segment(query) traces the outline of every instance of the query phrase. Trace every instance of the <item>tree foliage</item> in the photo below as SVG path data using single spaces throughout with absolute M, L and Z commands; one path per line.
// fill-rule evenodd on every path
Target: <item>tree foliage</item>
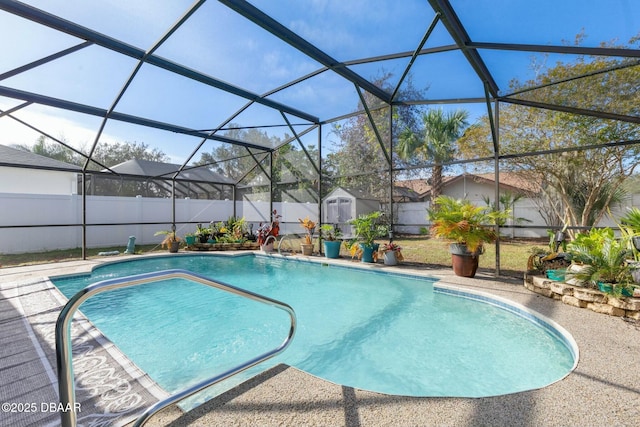
M 121 143 L 98 144 L 92 156 L 93 162 L 89 162 L 88 170 L 100 170 L 104 169 L 101 165 L 110 167 L 123 162 L 134 159 L 164 162 L 169 160 L 168 156 L 158 148 L 150 149 L 149 145 L 143 142 L 125 142 Z M 81 167 L 85 165 L 89 150 L 86 146 L 76 151 L 66 146 L 55 141 L 50 140 L 44 136 L 40 136 L 32 146 L 25 145 L 17 145 L 13 147 L 20 149 Z M 67 143 L 63 138 L 62 142 Z
M 157 148 L 150 148 L 149 145 L 143 142 L 124 142 L 122 143 L 103 143 L 97 145 L 92 156 L 97 162 L 108 167 L 114 166 L 132 159 L 153 161 L 158 162 L 168 162 L 170 159 L 163 151 Z M 88 168 L 92 170 L 98 170 L 103 168 L 99 164 L 92 162 Z
M 544 207 L 552 213 L 549 218 L 550 223 L 560 222 L 570 226 L 592 226 L 600 220 L 608 207 L 623 199 L 622 185 L 634 172 L 640 163 L 640 145 L 614 145 L 609 143 L 618 143 L 640 139 L 640 126 L 630 121 L 601 119 L 597 117 L 508 104 L 501 104 L 499 122 L 500 127 L 499 140 L 501 155 L 518 155 L 503 161 L 504 169 L 519 172 L 526 180 L 539 183 Z M 589 57 L 581 56 L 571 62 L 559 62 L 550 67 L 538 70 L 537 78 L 526 82 L 512 81 L 509 89 L 518 97 L 538 102 L 620 114 L 635 117 L 640 116 L 640 92 L 636 90 L 640 75 L 640 66 L 631 64 L 630 60 L 608 57 Z M 459 143 L 460 152 L 466 157 L 493 155 L 488 117 L 484 117 L 480 122 L 469 128 Z M 578 45 L 581 41 L 582 35 L 575 40 Z M 638 43 L 634 38 L 629 44 Z
M 218 146 L 209 151 L 201 153 L 199 159 L 192 164 L 197 165 L 203 165 L 209 167 L 214 171 L 238 181 L 241 195 L 248 194 L 258 195 L 263 193 L 262 199 L 268 200 L 269 191 L 273 190 L 272 197 L 274 201 L 288 200 L 306 202 L 317 202 L 318 198 L 317 189 L 317 176 L 312 161 L 317 167 L 318 159 L 318 149 L 313 145 L 306 147 L 306 153 L 299 147 L 297 142 L 285 143 L 291 137 L 285 133 L 283 137 L 271 136 L 264 131 L 257 129 L 241 129 L 236 123 L 223 134 L 227 137 L 267 147 L 278 147 L 271 155 L 267 150 L 263 151 L 238 145 L 224 144 Z M 273 159 L 273 169 L 270 163 Z
M 408 128 L 417 131 L 420 123 L 419 106 L 401 106 L 391 109 L 371 94 L 364 92 L 363 97 L 373 119 L 375 128 L 365 113 L 350 118 L 340 124 L 333 124 L 333 132 L 339 139 L 336 151 L 328 155 L 323 164 L 323 183 L 329 184 L 322 190 L 324 195 L 338 186 L 360 190 L 375 197 L 382 199 L 388 198 L 390 159 L 394 163 L 394 167 L 402 166 L 404 160 L 394 156 L 389 142 L 390 128 L 390 114 L 393 114 L 393 144 L 397 144 L 399 131 Z M 399 98 L 408 99 L 417 99 L 423 96 L 423 91 L 416 89 L 409 76 L 399 93 Z M 392 74 L 384 72 L 374 80 L 374 84 L 388 92 L 393 92 L 394 88 L 391 82 Z M 355 111 L 364 111 L 364 105 L 359 101 Z
M 54 142 L 49 142 L 48 138 L 41 135 L 32 146 L 25 144 L 12 145 L 14 148 L 29 152 L 70 164 L 78 165 L 78 159 L 79 155 L 69 148 L 68 148 L 61 144 Z
M 445 112 L 441 109 L 430 109 L 422 114 L 422 127 L 417 133 L 408 127 L 401 133 L 398 146 L 398 152 L 402 158 L 408 159 L 416 155 L 433 163 L 431 180 L 432 184 L 431 196 L 433 200 L 442 194 L 444 163 L 453 160 L 456 152 L 454 142 L 459 138 L 466 127 L 469 114 L 467 110 L 460 110 Z

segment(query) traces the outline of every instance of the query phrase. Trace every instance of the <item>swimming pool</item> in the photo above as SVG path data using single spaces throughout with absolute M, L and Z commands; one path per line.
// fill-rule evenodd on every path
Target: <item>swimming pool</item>
M 246 255 L 234 257 L 210 255 L 183 255 L 145 258 L 99 266 L 89 275 L 53 278 L 53 282 L 68 298 L 91 283 L 116 277 L 175 268 L 189 270 L 285 302 L 293 307 L 298 317 L 298 331 L 290 348 L 272 360 L 246 373 L 252 375 L 278 363 L 285 363 L 332 382 L 361 389 L 396 395 L 478 397 L 499 395 L 543 387 L 565 377 L 577 363 L 577 348 L 571 337 L 558 325 L 519 306 L 492 296 L 474 294 L 454 288 L 434 285 L 435 279 L 326 265 L 297 259 Z M 204 286 L 182 280 L 172 280 L 109 292 L 92 298 L 80 307 L 83 313 L 132 360 L 168 391 L 175 392 L 279 345 L 288 330 L 288 316 L 284 312 Z M 214 395 L 242 380 L 245 376 L 214 389 Z

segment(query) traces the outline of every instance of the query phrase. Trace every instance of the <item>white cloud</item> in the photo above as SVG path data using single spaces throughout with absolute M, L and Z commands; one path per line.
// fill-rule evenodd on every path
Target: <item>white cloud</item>
M 46 113 L 39 106 L 35 106 L 16 111 L 11 115 L 53 137 L 64 141 L 75 148 L 81 148 L 93 143 L 98 129 L 98 124 L 95 129 L 67 118 Z M 0 144 L 6 145 L 17 144 L 33 145 L 41 134 L 37 131 L 7 116 L 2 116 L 0 120 Z M 104 133 L 99 140 L 106 142 L 114 142 L 116 139 Z M 11 107 L 0 103 L 0 110 L 5 111 Z M 96 122 L 99 123 L 100 118 L 95 118 Z

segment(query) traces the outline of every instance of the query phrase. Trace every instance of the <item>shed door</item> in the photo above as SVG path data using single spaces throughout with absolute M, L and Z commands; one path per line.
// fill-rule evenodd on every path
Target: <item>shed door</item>
M 351 212 L 352 200 L 348 198 L 335 198 L 337 199 L 327 200 L 327 223 L 332 224 L 341 224 L 345 223 L 352 218 Z

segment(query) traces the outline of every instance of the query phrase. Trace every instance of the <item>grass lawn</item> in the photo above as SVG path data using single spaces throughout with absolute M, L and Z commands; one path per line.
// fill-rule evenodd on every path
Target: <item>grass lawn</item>
M 421 236 L 404 236 L 396 238 L 394 242 L 400 245 L 406 263 L 419 264 L 437 267 L 451 267 L 451 257 L 448 251 L 448 242 Z M 508 240 L 500 242 L 500 256 L 501 274 L 511 276 L 522 277 L 532 248 L 546 246 L 546 242 L 525 240 Z M 0 255 L 0 267 L 6 267 L 49 263 L 82 259 L 81 249 L 77 249 L 59 250 L 45 252 L 5 255 Z M 480 259 L 480 269 L 486 269 L 495 270 L 495 244 L 485 245 L 485 253 Z M 123 252 L 126 247 L 108 247 L 87 249 L 88 258 L 105 258 L 98 255 L 99 252 L 118 251 Z M 156 245 L 136 245 L 136 253 L 167 252 Z M 343 248 L 340 254 L 344 257 L 349 257 L 348 252 Z

